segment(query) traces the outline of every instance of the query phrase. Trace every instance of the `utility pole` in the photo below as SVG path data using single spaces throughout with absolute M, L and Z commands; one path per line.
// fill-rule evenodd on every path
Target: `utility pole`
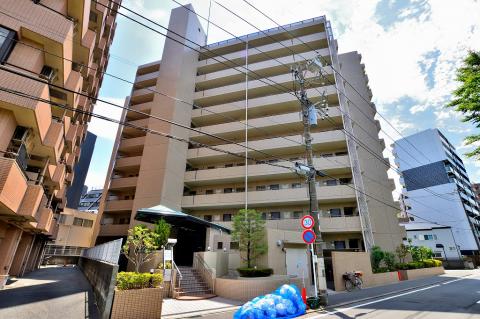
M 324 81 L 323 76 L 321 71 L 323 66 L 318 57 L 303 64 L 298 64 L 291 69 L 294 77 L 294 86 L 295 94 L 300 101 L 304 131 L 303 135 L 305 144 L 306 153 L 307 167 L 297 163 L 297 172 L 304 172 L 307 178 L 309 197 L 310 215 L 314 220 L 315 225 L 313 229 L 316 236 L 315 242 L 313 246 L 313 251 L 316 257 L 312 256 L 313 275 L 316 277 L 315 287 L 319 287 L 320 292 L 326 291 L 326 284 L 323 260 L 322 235 L 321 235 L 319 219 L 319 208 L 316 189 L 316 176 L 323 174 L 314 168 L 311 129 L 311 125 L 316 125 L 317 121 L 317 111 L 323 119 L 327 114 L 328 107 L 325 93 L 321 96 L 320 101 L 314 104 L 308 99 L 306 91 L 306 81 L 305 76 L 307 72 L 319 74 L 320 78 L 316 80 Z M 321 262 L 321 271 L 324 273 L 315 274 L 318 268 L 316 263 Z M 318 297 L 318 291 L 315 291 L 315 296 Z M 317 105 L 321 106 L 317 109 Z

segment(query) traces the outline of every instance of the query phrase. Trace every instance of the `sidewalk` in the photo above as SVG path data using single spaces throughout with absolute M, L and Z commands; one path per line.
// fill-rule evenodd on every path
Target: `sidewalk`
M 211 314 L 215 312 L 219 312 L 224 313 L 228 311 L 236 310 L 239 305 L 244 304 L 239 301 L 231 300 L 220 297 L 215 297 L 215 298 L 200 300 L 188 300 L 166 299 L 165 298 L 162 306 L 162 318 L 169 319 L 180 318 L 184 318 L 190 315 L 194 315 L 198 316 L 202 314 Z
M 98 314 L 91 288 L 87 280 L 78 268 L 71 266 L 69 267 L 46 267 L 32 272 L 24 277 L 11 280 L 4 290 L 0 290 L 0 318 L 17 319 L 88 319 L 98 319 Z

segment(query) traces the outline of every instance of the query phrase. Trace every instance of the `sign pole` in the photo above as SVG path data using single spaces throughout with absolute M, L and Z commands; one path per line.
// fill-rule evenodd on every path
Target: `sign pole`
M 310 248 L 311 259 L 313 271 L 314 285 L 315 297 L 318 298 L 317 280 L 316 271 L 316 260 L 314 253 L 313 244 L 309 244 Z

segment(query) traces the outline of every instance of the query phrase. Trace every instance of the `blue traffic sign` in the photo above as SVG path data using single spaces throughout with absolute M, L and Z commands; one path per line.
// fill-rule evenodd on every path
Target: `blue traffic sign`
M 316 236 L 313 230 L 309 229 L 306 229 L 302 234 L 302 238 L 305 243 L 307 244 L 311 244 L 315 242 L 316 238 Z

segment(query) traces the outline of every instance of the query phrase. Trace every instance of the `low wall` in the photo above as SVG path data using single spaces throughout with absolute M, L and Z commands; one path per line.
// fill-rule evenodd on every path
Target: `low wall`
M 275 290 L 284 284 L 294 284 L 300 289 L 302 285 L 302 278 L 290 278 L 286 276 L 274 276 L 276 275 L 268 277 L 248 278 L 238 277 L 237 279 L 225 278 L 216 278 L 215 285 L 215 294 L 221 297 L 245 302 L 258 296 L 267 294 Z
M 111 319 L 160 319 L 161 315 L 163 298 L 163 287 L 157 288 L 134 289 L 130 290 L 115 290 L 115 296 L 112 308 L 112 312 Z
M 364 286 L 369 287 L 385 285 L 399 282 L 398 273 L 396 270 L 395 272 L 377 273 L 372 273 L 370 277 L 368 279 L 368 284 Z
M 437 275 L 440 275 L 445 273 L 445 271 L 443 267 L 434 267 L 430 268 L 414 269 L 404 271 L 404 274 L 406 274 L 406 279 L 411 280 L 421 278 L 429 277 Z
M 118 265 L 114 265 L 91 259 L 80 257 L 79 260 L 78 265 L 91 285 L 95 296 L 96 303 L 102 319 L 106 319 L 110 318 L 110 314 L 112 307 L 113 298 L 117 272 L 118 272 Z

